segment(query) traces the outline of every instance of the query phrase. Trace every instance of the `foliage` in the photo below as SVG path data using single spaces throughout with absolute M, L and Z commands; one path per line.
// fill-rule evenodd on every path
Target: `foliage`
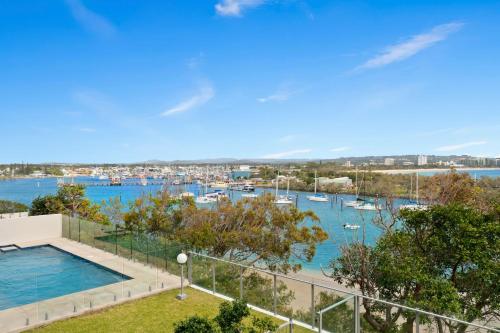
M 0 200 L 0 214 L 8 213 L 21 212 L 25 212 L 29 210 L 29 207 L 21 203 L 5 200 Z
M 300 212 L 296 207 L 281 208 L 277 206 L 272 195 L 268 194 L 254 199 L 243 199 L 234 204 L 226 199 L 221 200 L 215 209 L 198 208 L 193 205 L 186 206 L 182 213 L 182 222 L 177 231 L 177 237 L 186 242 L 196 249 L 203 249 L 213 256 L 224 257 L 232 261 L 244 261 L 251 265 L 258 262 L 270 269 L 285 272 L 300 269 L 301 265 L 292 261 L 296 259 L 310 261 L 314 256 L 317 244 L 327 239 L 327 234 L 318 224 L 318 217 L 311 211 Z
M 175 226 L 179 224 L 182 217 L 182 213 L 180 209 L 183 201 L 170 195 L 167 191 L 162 191 L 157 193 L 157 195 L 150 194 L 139 198 L 130 204 L 129 211 L 123 214 L 123 219 L 127 228 L 129 229 L 146 230 L 152 233 L 161 232 L 166 232 L 170 234 L 173 232 Z
M 102 224 L 110 223 L 108 217 L 100 211 L 100 205 L 95 204 L 85 197 L 85 187 L 82 185 L 76 185 L 75 184 L 62 186 L 60 187 L 55 195 L 40 196 L 34 199 L 30 211 L 30 215 L 61 214 L 66 214 L 72 217 L 77 217 Z
M 376 246 L 370 247 L 362 243 L 355 243 L 342 249 L 342 255 L 330 263 L 333 278 L 347 286 L 359 288 L 364 295 L 376 297 L 446 315 L 456 316 L 470 322 L 480 319 L 486 319 L 500 315 L 500 261 L 500 228 L 499 211 L 484 212 L 461 204 L 435 205 L 427 210 L 402 210 L 400 218 L 401 228 L 387 232 L 378 240 Z M 363 317 L 376 331 L 383 332 L 412 327 L 416 315 L 401 310 L 387 311 L 390 307 L 363 299 L 364 310 Z M 439 321 L 438 326 L 442 331 L 444 323 L 451 331 L 464 332 L 467 326 Z M 406 319 L 405 325 L 400 324 L 402 316 Z
M 195 315 L 180 322 L 175 324 L 175 328 L 174 333 L 197 333 L 201 332 L 210 333 L 215 333 L 216 331 L 213 324 L 209 319 L 201 317 Z
M 220 328 L 222 333 L 237 333 L 241 331 L 243 326 L 242 322 L 243 318 L 249 316 L 250 312 L 247 306 L 245 301 L 241 300 L 236 300 L 231 303 L 227 302 L 222 303 L 219 308 L 219 313 L 214 319 Z
M 262 333 L 275 331 L 278 327 L 270 318 L 264 317 L 253 317 L 250 325 L 244 323 L 244 319 L 250 315 L 250 311 L 245 301 L 243 300 L 236 300 L 232 302 L 224 302 L 220 304 L 218 314 L 212 321 L 208 319 L 197 316 L 196 315 L 186 319 L 175 325 L 175 333 L 207 332 L 234 333 Z

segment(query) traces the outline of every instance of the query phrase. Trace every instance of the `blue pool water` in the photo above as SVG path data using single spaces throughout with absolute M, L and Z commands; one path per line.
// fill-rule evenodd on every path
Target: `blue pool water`
M 51 246 L 40 246 L 0 253 L 0 311 L 9 308 L 44 300 L 127 280 L 128 277 L 86 260 Z

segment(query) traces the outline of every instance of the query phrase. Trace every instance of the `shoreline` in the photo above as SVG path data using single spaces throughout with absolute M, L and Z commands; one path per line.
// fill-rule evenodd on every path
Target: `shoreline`
M 399 169 L 377 170 L 372 170 L 371 172 L 386 174 L 404 174 L 420 172 L 424 173 L 427 172 L 435 172 L 437 173 L 448 172 L 452 170 L 461 171 L 486 171 L 490 170 L 493 171 L 500 171 L 500 168 L 496 167 L 493 168 L 489 167 L 464 167 L 462 168 L 437 168 L 415 169 Z

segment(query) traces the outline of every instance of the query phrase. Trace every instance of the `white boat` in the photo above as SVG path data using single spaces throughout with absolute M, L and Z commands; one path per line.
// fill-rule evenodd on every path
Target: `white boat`
M 428 207 L 427 205 L 417 204 L 406 204 L 404 205 L 400 205 L 399 207 L 400 211 L 401 209 L 414 210 L 424 210 L 428 209 Z
M 106 175 L 101 175 L 97 178 L 100 180 L 107 180 L 110 178 Z
M 320 202 L 328 202 L 329 200 L 328 196 L 324 194 L 317 193 L 317 173 L 315 170 L 315 180 L 314 195 L 311 195 L 307 196 L 307 199 L 311 201 Z
M 253 193 L 244 193 L 240 196 L 243 198 L 256 198 L 260 195 Z
M 279 186 L 279 171 L 276 179 L 276 183 L 275 204 L 280 205 L 290 205 L 294 203 L 291 199 L 289 195 L 289 180 L 287 177 L 287 190 L 286 195 L 280 195 L 278 194 Z
M 360 228 L 360 226 L 359 225 L 351 224 L 345 224 L 343 225 L 344 229 L 346 229 L 355 230 Z
M 190 197 L 194 197 L 194 193 L 190 192 L 184 192 L 180 194 L 179 193 L 179 198 L 183 199 L 182 198 Z
M 374 211 L 381 210 L 381 208 L 374 204 L 370 203 L 366 203 L 353 207 L 358 210 L 363 210 Z
M 217 198 L 215 197 L 200 196 L 195 199 L 195 203 L 201 204 L 205 204 L 217 202 Z
M 355 207 L 359 206 L 363 204 L 363 201 L 357 200 L 353 200 L 351 201 L 347 201 L 343 202 L 344 206 L 349 207 Z
M 419 203 L 419 175 L 417 171 L 416 176 L 416 184 L 415 199 L 415 203 L 406 204 L 402 205 L 399 206 L 399 209 L 416 210 L 424 210 L 428 209 L 428 206 Z M 412 185 L 412 181 L 410 178 L 411 183 L 410 188 L 410 198 L 411 200 Z
M 255 191 L 255 187 L 253 185 L 249 184 L 245 184 L 242 188 L 242 191 L 247 192 L 253 192 Z
M 140 184 L 143 186 L 147 186 L 148 184 L 148 182 L 146 178 L 145 177 L 141 177 L 140 180 Z

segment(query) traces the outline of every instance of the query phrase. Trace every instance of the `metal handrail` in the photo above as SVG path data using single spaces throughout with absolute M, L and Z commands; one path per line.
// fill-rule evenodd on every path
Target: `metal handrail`
M 312 281 L 309 281 L 295 277 L 291 277 L 281 273 L 277 273 L 257 267 L 253 267 L 223 259 L 191 251 L 187 253 L 195 256 L 204 257 L 213 260 L 226 263 L 232 265 L 257 271 L 277 277 L 278 277 L 308 284 L 333 291 L 341 292 L 349 295 L 353 298 L 358 297 L 396 307 L 415 312 L 416 313 L 430 316 L 442 319 L 454 321 L 454 322 L 471 326 L 489 331 L 500 333 L 500 329 L 495 328 L 473 323 L 455 318 L 442 315 L 419 309 L 384 300 L 368 296 L 362 294 L 343 290 Z
M 317 312 L 317 313 L 321 315 L 322 314 L 342 304 L 343 304 L 352 299 L 356 296 L 352 295 L 342 300 L 327 307 Z

